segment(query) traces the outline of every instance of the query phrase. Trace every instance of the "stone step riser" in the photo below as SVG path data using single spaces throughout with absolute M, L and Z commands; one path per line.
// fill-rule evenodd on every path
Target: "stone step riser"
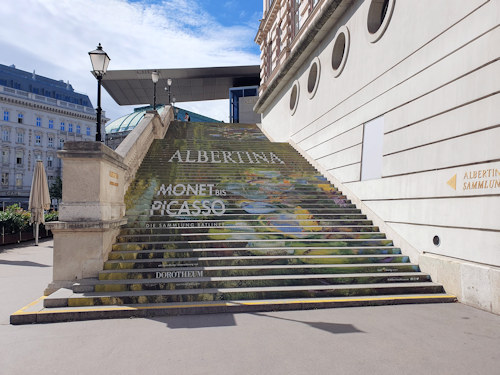
M 95 292 L 118 292 L 131 291 L 154 290 L 174 290 L 197 289 L 228 288 L 244 288 L 286 286 L 310 286 L 368 284 L 426 282 L 431 282 L 429 275 L 416 274 L 409 276 L 373 276 L 365 277 L 361 275 L 357 276 L 343 277 L 322 277 L 302 279 L 294 279 L 291 275 L 289 279 L 236 280 L 219 280 L 215 281 L 207 280 L 200 281 L 197 279 L 182 279 L 178 280 L 174 279 L 138 280 L 137 283 L 117 284 L 99 284 L 95 285 Z
M 376 240 L 364 239 L 346 239 L 338 241 L 326 241 L 322 239 L 317 240 L 313 239 L 301 239 L 293 240 L 289 239 L 279 240 L 256 240 L 251 241 L 243 240 L 232 240 L 222 241 L 218 240 L 210 241 L 184 241 L 158 242 L 150 242 L 152 243 L 143 242 L 115 244 L 112 246 L 112 250 L 153 250 L 176 249 L 192 249 L 215 248 L 223 248 L 227 249 L 236 248 L 243 248 L 255 249 L 284 247 L 309 247 L 313 248 L 330 247 L 366 247 L 373 246 L 377 247 L 384 246 L 393 246 L 392 240 L 388 240 L 380 239 Z
M 314 298 L 333 297 L 389 295 L 424 293 L 443 293 L 442 286 L 431 285 L 423 287 L 413 286 L 376 288 L 378 287 L 350 288 L 345 289 L 341 288 L 330 290 L 321 290 L 315 289 L 298 291 L 294 290 L 267 291 L 239 292 L 237 291 L 225 293 L 221 292 L 209 293 L 170 295 L 154 294 L 127 296 L 120 296 L 77 298 L 69 298 L 68 303 L 69 307 L 86 306 L 113 305 L 128 305 L 154 303 L 154 304 L 163 303 L 206 301 L 258 300 L 280 299 L 291 298 Z
M 374 264 L 370 265 L 362 264 L 357 265 L 322 265 L 318 267 L 312 267 L 307 265 L 292 267 L 270 267 L 238 268 L 239 267 L 220 269 L 214 269 L 197 267 L 185 268 L 181 271 L 203 271 L 203 277 L 242 277 L 251 276 L 294 275 L 347 274 L 379 273 L 420 272 L 419 266 L 412 264 Z M 164 276 L 163 272 L 177 272 L 182 270 L 175 268 L 157 268 L 155 269 L 147 269 L 103 271 L 99 273 L 99 280 L 129 280 L 154 279 L 158 276 Z
M 223 227 L 218 227 L 214 225 L 213 227 L 187 227 L 177 228 L 173 227 L 157 228 L 136 228 L 122 229 L 119 236 L 144 235 L 177 235 L 182 234 L 187 236 L 193 234 L 193 235 L 206 233 L 212 229 L 223 229 L 230 230 L 230 233 L 243 233 L 247 230 L 251 229 L 258 233 L 271 233 L 274 231 L 286 231 L 287 234 L 293 235 L 294 233 L 307 234 L 314 234 L 318 232 L 335 233 L 357 233 L 361 232 L 372 233 L 379 233 L 379 227 L 369 226 L 346 226 L 342 227 L 338 226 L 334 227 L 327 227 L 320 225 L 307 227 L 309 226 L 301 225 L 301 231 L 295 232 L 289 229 L 293 226 L 292 225 L 284 226 L 277 225 L 267 226 L 255 226 L 231 225 Z
M 338 196 L 333 199 L 299 199 L 295 198 L 291 199 L 286 196 L 280 196 L 280 200 L 276 200 L 274 196 L 268 196 L 270 197 L 254 198 L 259 200 L 259 202 L 266 202 L 270 204 L 279 204 L 296 205 L 305 208 L 356 208 L 356 206 L 349 201 L 342 199 Z M 205 195 L 173 195 L 165 196 L 161 195 L 142 200 L 138 200 L 133 203 L 136 208 L 146 208 L 150 207 L 151 203 L 158 200 L 161 201 L 165 200 L 169 201 L 176 200 L 188 201 L 222 199 L 226 204 L 234 206 L 240 207 L 242 199 L 238 197 L 232 198 L 231 199 L 230 194 L 220 198 L 209 197 L 208 199 Z
M 258 229 L 272 227 L 278 228 L 282 226 L 287 227 L 299 224 L 297 220 L 292 220 L 266 219 L 264 224 L 261 220 L 232 221 L 218 220 L 179 220 L 157 221 L 146 221 L 136 222 L 136 227 L 132 226 L 134 222 L 129 223 L 122 227 L 126 230 L 157 230 L 161 229 L 176 230 L 187 230 L 191 229 L 196 230 L 202 230 L 211 227 L 224 228 L 222 227 L 239 228 L 254 228 Z M 355 219 L 339 220 L 314 220 L 308 219 L 306 220 L 300 220 L 301 227 L 306 228 L 315 228 L 319 227 L 326 228 L 338 229 L 349 227 L 369 227 L 378 229 L 378 227 L 373 226 L 373 222 L 369 220 L 359 220 Z
M 179 258 L 149 259 L 124 260 L 118 261 L 106 261 L 104 264 L 104 270 L 115 270 L 145 268 L 191 267 L 192 265 L 199 267 L 222 266 L 260 266 L 264 267 L 268 265 L 296 265 L 319 264 L 325 265 L 344 264 L 359 264 L 370 263 L 374 264 L 409 263 L 409 258 L 406 256 L 390 255 L 384 256 L 374 256 L 369 257 L 341 256 L 329 258 L 309 258 L 305 257 L 295 258 L 286 257 L 280 258 L 269 256 L 260 259 L 254 256 L 243 259 L 232 257 L 228 257 L 223 259 L 201 258 Z
M 280 240 L 292 238 L 303 238 L 304 240 L 315 239 L 322 239 L 326 241 L 334 239 L 387 239 L 384 233 L 327 233 L 329 234 L 318 233 L 288 232 L 284 233 L 264 232 L 223 233 L 212 232 L 214 233 L 196 234 L 191 234 L 187 236 L 182 234 L 133 235 L 119 235 L 116 241 L 118 243 L 127 243 L 156 242 L 175 243 L 187 241 L 227 241 L 231 240 L 238 241 L 273 240 Z
M 169 258 L 173 257 L 177 258 L 188 257 L 192 258 L 195 257 L 248 256 L 265 256 L 288 255 L 293 255 L 297 256 L 304 255 L 382 255 L 396 255 L 401 254 L 400 248 L 372 248 L 360 249 L 356 248 L 352 249 L 345 248 L 339 249 L 327 249 L 276 249 L 250 250 L 246 249 L 236 250 L 219 249 L 212 251 L 193 251 L 171 250 L 143 251 L 112 251 L 109 256 L 109 260 L 124 260 Z
M 240 220 L 240 222 L 258 222 L 269 221 L 271 222 L 280 221 L 280 215 L 275 213 L 267 214 L 243 214 L 225 214 L 224 216 L 227 220 L 221 220 L 221 217 L 206 216 L 186 217 L 181 222 L 232 222 L 235 220 Z M 292 220 L 308 222 L 312 220 L 317 222 L 321 222 L 327 220 L 366 220 L 366 215 L 359 213 L 341 214 L 343 213 L 326 213 L 316 214 L 314 219 L 305 219 L 304 216 L 309 216 L 307 215 L 290 212 L 285 214 L 286 216 L 286 220 Z M 179 222 L 181 218 L 173 216 L 161 215 L 148 215 L 143 212 L 132 215 L 129 212 L 125 217 L 129 223 L 134 224 L 137 222 L 152 222 L 156 223 L 163 222 Z

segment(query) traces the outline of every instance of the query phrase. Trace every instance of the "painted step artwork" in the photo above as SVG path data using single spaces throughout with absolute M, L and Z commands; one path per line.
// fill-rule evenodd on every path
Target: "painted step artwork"
M 288 144 L 270 142 L 256 125 L 172 122 L 164 139 L 154 141 L 125 197 L 127 223 L 122 229 L 97 280 L 90 280 L 65 301 L 69 307 L 86 306 L 124 305 L 141 307 L 164 306 L 205 306 L 204 312 L 211 312 L 209 306 L 249 306 L 254 310 L 329 307 L 340 301 L 362 301 L 366 304 L 389 303 L 446 302 L 452 299 L 407 257 L 345 196 Z

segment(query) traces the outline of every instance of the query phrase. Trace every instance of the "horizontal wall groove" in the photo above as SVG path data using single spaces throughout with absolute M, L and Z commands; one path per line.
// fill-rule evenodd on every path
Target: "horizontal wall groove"
M 500 91 L 497 91 L 492 93 L 478 98 L 453 107 L 448 109 L 432 115 L 421 119 L 412 123 L 410 123 L 401 127 L 394 129 L 384 133 L 384 135 L 390 134 L 407 128 L 420 123 L 439 116 L 453 111 L 472 104 L 476 103 L 493 96 L 498 95 Z
M 500 233 L 500 229 L 477 228 L 471 227 L 451 226 L 432 224 L 414 223 L 406 222 L 390 221 L 386 221 L 386 223 L 391 224 L 413 225 L 414 226 L 432 227 L 439 228 L 453 229 L 464 230 L 469 230 L 485 232 Z
M 297 142 L 298 143 L 302 142 L 313 136 L 347 116 L 357 111 L 371 102 L 420 74 L 431 67 L 442 61 L 446 58 L 450 56 L 499 27 L 500 25 L 497 25 L 472 39 L 445 55 L 438 59 L 384 91 L 340 117 L 333 122 L 321 128 Z M 291 138 L 310 127 L 317 121 L 360 92 L 387 74 L 397 66 L 401 64 L 430 43 L 448 31 L 462 20 L 460 20 L 410 54 L 381 74 L 344 99 L 301 129 L 291 134 Z M 497 58 L 480 66 L 444 84 L 406 102 L 396 106 L 383 113 L 380 113 L 380 116 L 399 108 L 441 88 L 478 70 L 498 60 L 500 58 Z
M 332 171 L 346 167 L 360 164 L 360 162 L 353 162 L 355 163 L 351 163 L 336 167 L 328 169 L 327 170 L 328 172 Z
M 423 170 L 414 171 L 406 173 L 387 175 L 382 176 L 382 178 L 387 178 L 396 177 L 407 176 L 422 173 L 435 171 L 446 170 L 455 168 L 464 167 L 482 164 L 486 164 L 500 161 L 500 159 L 494 159 L 492 160 L 480 161 L 471 163 L 459 164 L 451 166 L 439 168 L 435 168 Z
M 325 155 L 322 156 L 315 159 L 316 160 L 318 161 L 324 158 L 337 154 L 350 149 L 358 146 L 362 144 L 361 142 L 344 148 L 329 154 Z
M 393 201 L 408 201 L 429 200 L 452 199 L 462 199 L 475 198 L 496 197 L 500 197 L 500 194 L 476 194 L 476 195 L 442 196 L 424 197 L 402 198 L 391 198 L 369 199 L 363 199 L 363 202 L 379 202 L 388 201 L 386 202 Z
M 351 128 L 336 135 L 321 142 L 316 144 L 308 149 L 305 149 L 305 151 L 309 151 L 326 143 L 345 134 L 350 132 L 361 126 L 365 125 L 364 124 L 360 124 Z M 330 126 L 329 124 L 328 126 Z
M 496 124 L 485 128 L 479 129 L 454 136 L 445 138 L 435 141 L 426 143 L 416 146 L 400 150 L 385 154 L 382 156 L 389 156 L 406 152 L 408 151 L 417 149 L 444 142 L 454 139 L 455 139 L 486 131 L 494 129 L 500 127 L 500 124 Z
M 473 261 L 464 258 L 456 257 L 448 255 L 444 255 L 439 253 L 428 251 L 423 251 L 423 254 L 429 254 L 434 255 L 445 258 L 453 259 L 459 261 L 465 262 L 470 264 L 474 264 L 481 265 L 489 267 L 498 268 L 500 269 L 500 267 L 496 265 L 488 263 Z

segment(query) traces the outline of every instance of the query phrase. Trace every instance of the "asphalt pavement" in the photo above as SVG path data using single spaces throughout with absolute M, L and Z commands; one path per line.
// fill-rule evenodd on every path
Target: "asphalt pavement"
M 39 298 L 50 281 L 52 273 L 52 240 L 43 240 L 38 247 L 30 243 L 0 249 L 0 375 L 35 373 L 42 374 L 149 374 L 367 374 L 371 375 L 410 374 L 496 374 L 500 372 L 500 316 L 472 308 L 459 303 L 343 308 L 318 310 L 260 313 L 224 314 L 87 321 L 14 326 L 9 324 L 9 315 Z

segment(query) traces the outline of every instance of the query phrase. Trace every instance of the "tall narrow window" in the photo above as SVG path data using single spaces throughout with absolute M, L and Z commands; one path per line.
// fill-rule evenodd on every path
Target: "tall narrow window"
M 364 124 L 364 126 L 362 160 L 361 173 L 361 180 L 377 179 L 382 177 L 383 146 L 384 128 L 384 117 L 379 117 L 369 122 Z
M 267 62 L 266 60 L 267 68 L 267 73 L 268 79 L 271 75 L 272 71 L 272 41 L 269 41 L 268 45 L 267 46 Z
M 18 166 L 22 166 L 23 164 L 23 158 L 24 152 L 21 150 L 16 150 L 16 165 Z
M 48 146 L 49 148 L 53 148 L 54 146 L 54 138 L 50 136 L 48 138 Z
M 76 125 L 76 132 L 77 134 L 81 134 L 81 126 L 80 125 Z
M 292 0 L 292 37 L 294 37 L 298 32 L 300 28 L 300 0 Z
M 42 121 L 40 117 L 37 117 L 36 120 L 36 125 L 37 127 L 41 127 L 42 123 Z
M 21 114 L 18 114 L 18 123 L 22 124 L 23 122 L 23 114 L 19 113 Z
M 3 120 L 5 121 L 9 121 L 9 113 L 8 111 L 4 111 L 4 113 Z
M 62 122 L 60 124 L 60 131 L 65 131 L 65 124 L 66 123 Z
M 86 135 L 89 136 L 91 135 L 91 131 L 90 127 L 87 127 L 86 130 Z
M 47 159 L 47 168 L 52 168 L 53 166 L 53 156 L 48 156 Z
M 53 129 L 54 125 L 54 121 L 53 120 L 49 120 L 48 125 L 49 129 Z
M 281 23 L 277 26 L 276 31 L 276 59 L 278 62 L 278 58 L 281 52 Z
M 73 125 L 74 124 L 70 123 L 68 125 L 68 132 L 73 132 Z
M 2 164 L 9 164 L 9 150 L 7 149 L 2 149 L 2 154 L 1 152 L 2 160 Z
M 39 135 L 35 135 L 35 145 L 41 145 L 41 137 L 43 136 Z
M 22 188 L 23 186 L 23 174 L 21 173 L 16 173 L 16 175 L 15 184 L 17 188 Z
M 22 144 L 24 144 L 24 131 L 23 133 L 22 131 L 17 133 L 17 143 Z
M 2 141 L 8 142 L 10 139 L 10 131 L 8 129 L 4 129 L 3 131 L 2 129 Z
M 311 13 L 313 9 L 314 9 L 317 4 L 319 0 L 309 0 L 309 13 Z
M 59 149 L 61 149 L 65 146 L 64 145 L 65 140 L 61 138 L 60 140 L 59 138 Z
M 1 176 L 1 182 L 2 186 L 8 186 L 9 184 L 9 173 L 5 172 L 3 172 Z

